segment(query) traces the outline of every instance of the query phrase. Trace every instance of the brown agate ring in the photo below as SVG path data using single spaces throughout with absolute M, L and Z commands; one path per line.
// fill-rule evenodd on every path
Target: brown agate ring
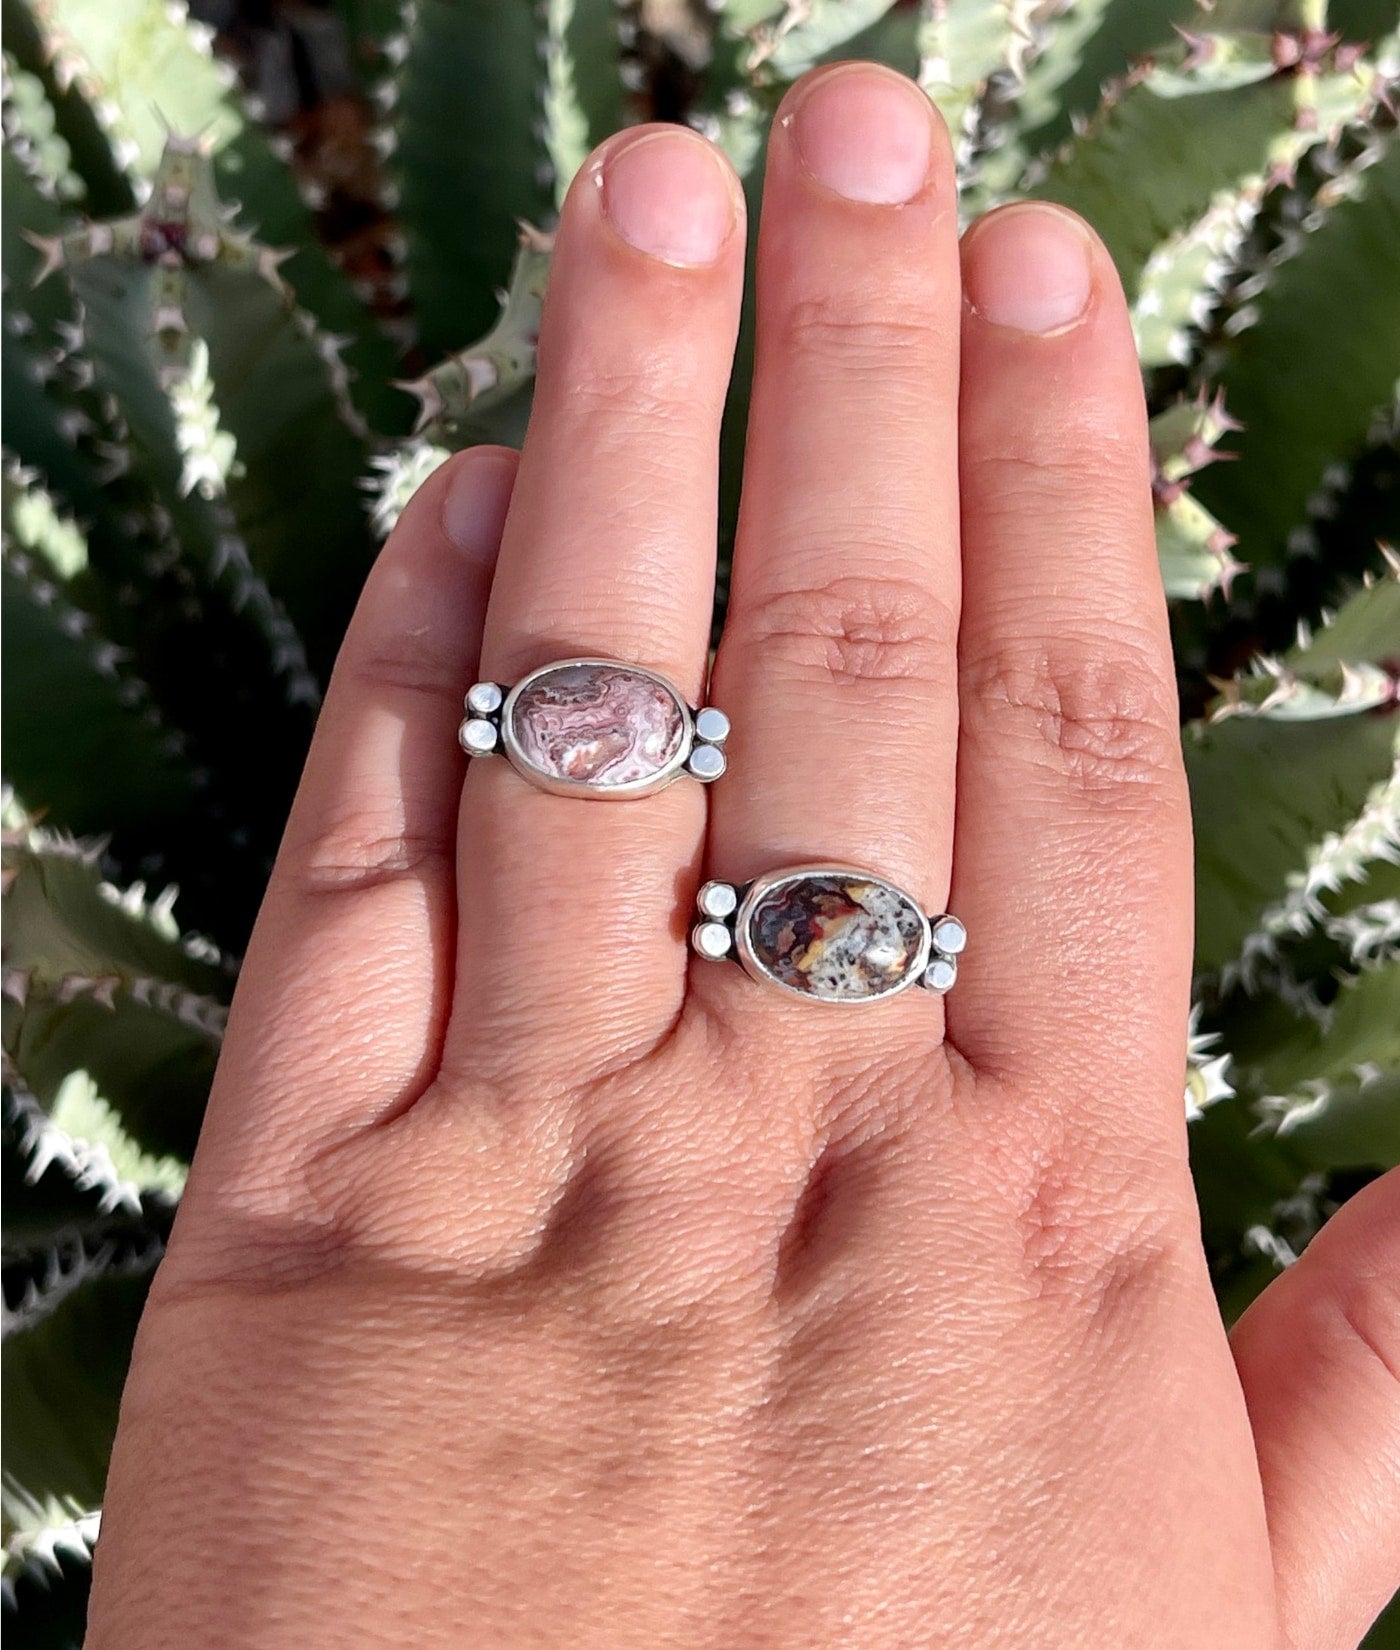
M 691 948 L 706 960 L 736 959 L 750 977 L 812 1001 L 846 1004 L 880 1001 L 915 986 L 943 995 L 956 982 L 958 958 L 968 942 L 964 925 L 952 915 L 928 916 L 914 898 L 880 875 L 845 865 L 813 864 L 775 870 L 741 886 L 713 880 L 700 888 Z

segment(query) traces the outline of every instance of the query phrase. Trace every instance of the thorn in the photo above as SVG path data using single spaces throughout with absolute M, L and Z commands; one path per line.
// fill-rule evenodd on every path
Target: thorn
M 523 219 L 517 219 L 520 244 L 531 252 L 541 254 L 552 253 L 555 241 L 555 232 L 543 230 Z
M 421 378 L 409 381 L 399 380 L 392 381 L 394 387 L 416 398 L 419 402 L 419 409 L 412 432 L 417 435 L 445 411 L 445 400 L 431 376 L 426 375 Z
M 36 288 L 66 264 L 62 239 L 58 237 L 48 237 L 37 235 L 26 228 L 22 230 L 23 237 L 42 255 L 42 262 L 31 283 L 31 287 Z
M 1173 28 L 1187 49 L 1180 65 L 1183 72 L 1194 72 L 1210 61 L 1215 54 L 1217 43 L 1214 36 L 1204 33 L 1193 32 L 1178 24 L 1172 24 Z
M 1244 432 L 1245 425 L 1232 417 L 1227 411 L 1223 387 L 1219 387 L 1206 409 L 1211 420 L 1221 434 Z M 1202 400 L 1204 405 L 1205 389 L 1203 385 L 1202 392 Z

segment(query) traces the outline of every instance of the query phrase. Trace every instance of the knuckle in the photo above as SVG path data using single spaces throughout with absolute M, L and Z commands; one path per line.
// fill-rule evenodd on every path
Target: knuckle
M 1165 790 L 1179 788 L 1181 761 L 1175 693 L 1153 648 L 1119 639 L 1109 643 L 1052 644 L 1039 639 L 1004 646 L 987 656 L 964 661 L 964 716 L 989 724 L 998 739 L 1010 738 L 1030 748 L 1088 795 L 1103 795 L 1119 802 L 1138 792 L 1156 802 Z
M 619 359 L 581 361 L 563 388 L 570 422 L 586 430 L 618 428 L 644 436 L 654 436 L 657 423 L 664 425 L 695 419 L 697 407 L 706 407 L 713 398 L 694 362 L 685 351 L 650 349 Z
M 1357 1358 L 1373 1367 L 1385 1385 L 1393 1385 L 1400 1397 L 1400 1273 L 1374 1263 L 1352 1268 L 1339 1276 L 1334 1273 L 1314 1297 L 1315 1328 L 1324 1351 L 1347 1361 Z
M 284 875 L 289 875 L 297 892 L 310 896 L 365 892 L 386 884 L 425 877 L 432 872 L 451 872 L 451 848 L 443 833 L 418 828 L 407 822 L 402 798 L 379 805 L 371 801 L 357 801 L 322 821 L 313 835 L 303 840 L 289 839 L 284 858 Z
M 876 683 L 901 683 L 934 688 L 950 687 L 955 666 L 957 618 L 951 609 L 930 590 L 914 582 L 852 576 L 813 586 L 780 589 L 765 596 L 747 613 L 743 641 L 792 672 L 844 687 Z M 862 551 L 853 558 L 879 560 L 878 552 L 866 557 Z
M 1128 1186 L 1105 1194 L 1097 1165 L 1072 1162 L 1062 1149 L 1043 1155 L 1028 1178 L 1017 1217 L 1024 1276 L 1031 1298 L 1052 1308 L 1068 1310 L 1080 1326 L 1100 1330 L 1132 1313 L 1140 1303 L 1164 1288 L 1182 1253 L 1174 1211 L 1147 1185 L 1136 1198 Z
M 855 295 L 812 297 L 794 302 L 780 317 L 778 345 L 784 353 L 831 365 L 846 374 L 854 367 L 879 375 L 887 383 L 896 384 L 908 380 L 912 373 L 922 377 L 928 357 L 940 347 L 942 334 L 925 307 L 914 303 L 877 312 Z
M 424 697 L 440 703 L 449 702 L 455 706 L 460 702 L 460 685 L 466 665 L 462 649 L 433 639 L 430 632 L 413 635 L 398 634 L 380 640 L 343 661 L 342 670 L 356 686 L 373 694 L 389 690 L 415 698 Z

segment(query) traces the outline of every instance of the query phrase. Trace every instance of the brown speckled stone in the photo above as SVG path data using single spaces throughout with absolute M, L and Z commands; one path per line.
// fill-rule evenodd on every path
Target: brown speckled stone
M 796 875 L 765 891 L 747 914 L 745 927 L 748 949 L 759 967 L 784 986 L 818 999 L 830 1001 L 863 1001 L 887 995 L 911 982 L 925 962 L 927 920 L 910 900 L 893 888 L 849 874 L 815 872 Z

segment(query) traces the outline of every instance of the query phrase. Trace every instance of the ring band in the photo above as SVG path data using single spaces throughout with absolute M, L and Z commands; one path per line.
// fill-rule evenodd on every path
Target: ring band
M 628 799 L 651 795 L 684 774 L 706 783 L 718 778 L 727 766 L 722 746 L 731 729 L 727 716 L 715 707 L 692 708 L 667 678 L 639 666 L 602 658 L 576 658 L 546 664 L 511 687 L 488 681 L 475 683 L 464 697 L 467 716 L 458 729 L 459 743 L 470 758 L 502 753 L 519 773 L 538 787 L 560 794 L 605 799 Z
M 957 981 L 957 959 L 968 941 L 963 923 L 950 915 L 928 916 L 911 896 L 883 877 L 845 865 L 815 864 L 776 870 L 741 886 L 715 881 L 704 883 L 697 897 L 697 920 L 691 934 L 692 949 L 706 960 L 736 959 L 751 977 L 811 1000 L 844 1004 L 881 1001 L 915 985 L 942 995 Z

